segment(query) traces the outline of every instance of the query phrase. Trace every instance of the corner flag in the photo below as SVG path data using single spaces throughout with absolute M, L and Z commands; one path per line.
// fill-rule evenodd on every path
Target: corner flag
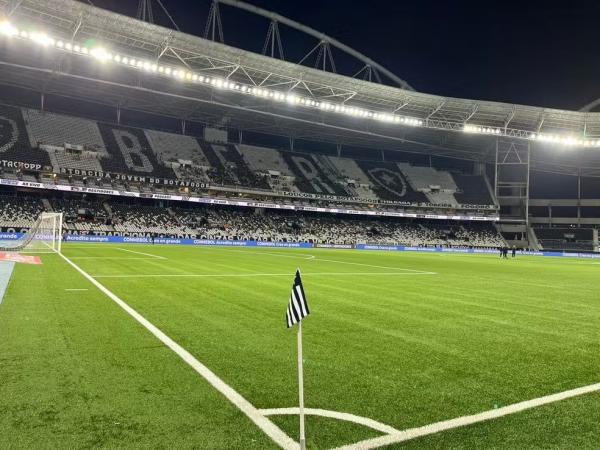
M 300 271 L 297 269 L 292 289 L 286 314 L 286 319 L 287 327 L 289 328 L 298 323 L 310 313 L 305 294 L 303 289 Z
M 302 325 L 301 321 L 310 313 L 306 297 L 303 288 L 300 272 L 299 268 L 295 276 L 286 313 L 286 322 L 288 329 L 298 323 L 297 343 L 298 347 L 298 373 L 299 395 L 300 442 L 300 450 L 305 450 L 306 446 L 305 431 L 304 403 L 303 368 L 302 345 Z

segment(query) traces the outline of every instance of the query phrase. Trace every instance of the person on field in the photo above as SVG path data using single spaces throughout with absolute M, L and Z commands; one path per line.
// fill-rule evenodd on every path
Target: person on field
M 513 245 L 512 250 L 512 258 L 515 258 L 516 256 L 516 246 Z

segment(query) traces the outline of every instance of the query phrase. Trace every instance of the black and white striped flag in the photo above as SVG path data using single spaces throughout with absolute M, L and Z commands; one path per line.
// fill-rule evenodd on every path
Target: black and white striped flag
M 298 323 L 310 313 L 303 287 L 299 269 L 297 270 L 292 289 L 286 314 L 286 319 L 287 327 L 289 328 Z

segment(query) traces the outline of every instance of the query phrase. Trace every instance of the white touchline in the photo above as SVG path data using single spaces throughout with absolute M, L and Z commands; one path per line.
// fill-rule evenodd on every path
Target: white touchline
M 175 353 L 249 418 L 280 447 L 287 450 L 297 450 L 299 444 L 290 437 L 269 419 L 261 414 L 258 409 L 222 380 L 213 372 L 199 361 L 195 357 L 169 337 L 135 310 L 79 267 L 64 255 L 60 254 L 63 259 L 96 287 L 113 301 Z
M 600 391 L 600 383 L 594 384 L 521 402 L 499 408 L 468 416 L 464 416 L 398 432 L 375 438 L 369 439 L 350 445 L 340 447 L 336 450 L 367 450 L 399 443 L 421 437 L 494 419 L 521 412 L 530 409 L 582 395 Z
M 167 258 L 165 257 L 137 251 L 126 249 L 119 247 L 114 247 L 117 249 L 125 252 L 142 255 L 158 259 L 166 260 Z
M 290 273 L 243 273 L 241 274 L 134 274 L 112 275 L 90 275 L 94 278 L 167 278 L 172 277 L 176 278 L 180 277 L 215 278 L 244 277 L 274 277 L 276 276 L 289 277 Z M 432 272 L 317 272 L 319 273 L 303 272 L 302 276 L 407 276 L 430 275 L 436 275 Z

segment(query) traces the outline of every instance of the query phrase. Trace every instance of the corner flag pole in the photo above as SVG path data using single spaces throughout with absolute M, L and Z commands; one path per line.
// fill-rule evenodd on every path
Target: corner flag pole
M 298 324 L 297 338 L 298 374 L 299 411 L 300 441 L 300 450 L 305 450 L 306 446 L 305 431 L 303 371 L 302 331 L 302 320 L 309 315 L 310 312 L 304 291 L 299 267 L 296 272 L 292 288 L 286 313 L 286 324 L 288 329 Z
M 302 323 L 301 320 L 298 324 L 298 331 L 297 335 L 298 345 L 298 371 L 299 393 L 299 407 L 300 429 L 300 449 L 305 450 L 306 447 L 305 438 L 304 405 L 303 369 L 302 344 Z

